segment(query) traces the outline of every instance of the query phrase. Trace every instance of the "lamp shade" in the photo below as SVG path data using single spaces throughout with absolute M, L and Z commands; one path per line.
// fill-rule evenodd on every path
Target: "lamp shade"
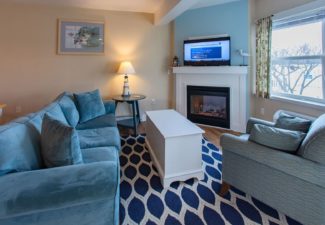
M 127 61 L 123 61 L 120 65 L 117 73 L 120 74 L 134 74 L 135 72 L 134 68 L 131 63 L 132 62 Z

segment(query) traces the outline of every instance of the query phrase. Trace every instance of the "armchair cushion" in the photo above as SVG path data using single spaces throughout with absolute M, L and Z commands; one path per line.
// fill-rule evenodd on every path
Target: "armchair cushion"
M 46 167 L 55 167 L 69 165 L 78 164 L 82 163 L 82 158 L 79 141 L 78 135 L 75 129 L 62 123 L 62 122 L 53 119 L 45 113 L 43 120 L 41 135 L 41 154 Z
M 300 131 L 304 133 L 307 133 L 311 125 L 312 121 L 310 120 L 287 114 L 283 112 L 281 112 L 275 122 L 275 127 L 289 130 Z
M 87 92 L 78 94 L 74 94 L 75 99 L 77 104 L 77 106 L 80 116 L 80 121 L 78 122 L 82 123 L 95 118 L 99 116 L 104 115 L 106 111 L 98 89 L 96 90 L 91 92 Z
M 260 124 L 255 124 L 252 129 L 249 138 L 249 140 L 265 146 L 288 152 L 296 152 L 304 138 L 306 134 L 298 131 L 294 131 L 271 127 Z
M 272 127 L 275 125 L 273 124 L 275 123 L 264 120 L 256 118 L 253 118 L 253 117 L 249 119 L 247 123 L 246 132 L 248 134 L 250 134 L 252 129 L 253 128 L 255 124 L 261 124 Z

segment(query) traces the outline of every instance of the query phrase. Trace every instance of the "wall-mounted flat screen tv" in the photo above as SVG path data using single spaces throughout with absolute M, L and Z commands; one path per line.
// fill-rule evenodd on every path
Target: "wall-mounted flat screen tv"
M 231 57 L 230 54 L 230 37 L 229 36 L 225 37 L 221 37 L 204 39 L 184 40 L 184 65 L 187 66 L 230 66 Z

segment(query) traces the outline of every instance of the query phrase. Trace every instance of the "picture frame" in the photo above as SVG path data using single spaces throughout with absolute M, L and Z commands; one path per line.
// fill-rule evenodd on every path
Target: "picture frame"
M 72 54 L 79 55 L 77 54 L 94 55 L 103 55 L 105 52 L 105 23 L 102 21 L 94 21 L 74 20 L 58 19 L 58 39 L 57 54 Z

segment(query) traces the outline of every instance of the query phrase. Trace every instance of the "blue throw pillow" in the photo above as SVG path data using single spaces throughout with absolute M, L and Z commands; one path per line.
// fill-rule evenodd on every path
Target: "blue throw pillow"
M 98 89 L 96 90 L 91 92 L 87 92 L 78 94 L 74 94 L 74 95 L 76 102 L 80 117 L 80 121 L 78 122 L 82 123 L 95 118 L 97 117 L 105 114 L 105 107 L 104 105 Z
M 304 138 L 305 138 L 306 134 L 298 131 L 294 131 L 283 129 L 268 126 L 260 124 L 255 124 L 252 129 L 249 138 L 249 140 L 265 146 L 284 151 L 293 153 L 296 152 Z
M 281 112 L 275 123 L 275 127 L 290 130 L 299 131 L 305 133 L 307 133 L 312 123 L 312 121 L 302 118 L 294 116 Z
M 41 153 L 44 163 L 46 167 L 54 167 L 70 165 L 79 164 L 83 163 L 82 157 L 78 135 L 76 130 L 72 127 L 66 125 L 59 121 L 52 118 L 47 114 L 45 114 L 43 120 L 42 124 L 41 137 Z
M 70 96 L 67 94 L 66 94 L 62 96 L 59 101 L 59 104 L 68 122 L 72 127 L 76 127 L 79 121 L 79 113 L 73 99 L 72 100 L 73 96 L 72 95 Z

